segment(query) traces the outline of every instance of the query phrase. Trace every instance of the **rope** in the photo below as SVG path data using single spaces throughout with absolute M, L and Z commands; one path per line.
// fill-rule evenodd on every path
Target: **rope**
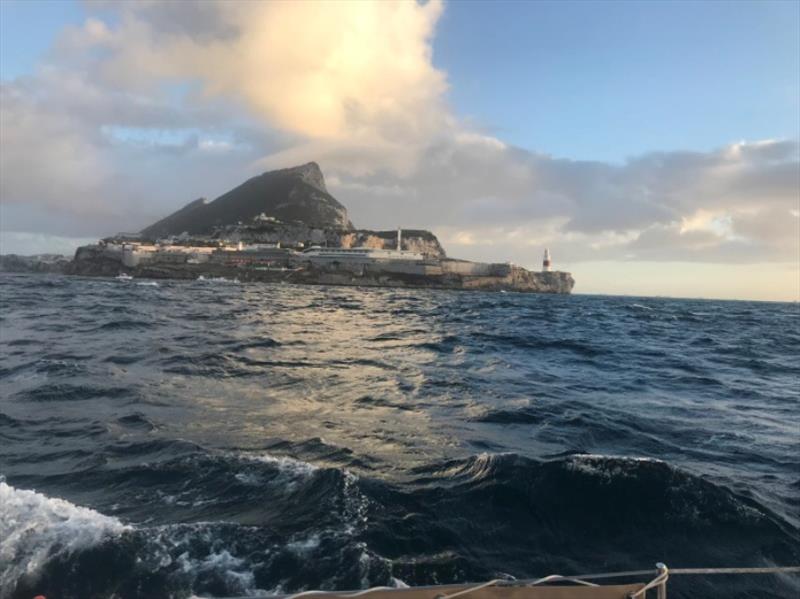
M 559 581 L 569 581 L 578 584 L 586 586 L 596 587 L 599 585 L 583 580 L 579 578 L 562 576 L 563 575 L 550 575 L 531 582 L 526 586 L 534 586 L 545 583 Z
M 682 568 L 668 569 L 671 575 L 707 575 L 724 574 L 759 574 L 782 573 L 800 573 L 800 566 L 788 566 L 784 567 L 754 567 L 732 568 Z M 658 574 L 659 570 L 647 569 L 649 570 L 624 571 L 609 573 L 598 573 L 574 575 L 572 578 L 584 580 L 596 580 L 614 578 L 633 577 Z M 519 580 L 520 584 L 531 584 L 535 579 L 528 579 L 526 580 Z
M 658 570 L 648 569 L 649 570 L 626 571 L 610 573 L 598 573 L 575 575 L 570 578 L 584 580 L 595 580 L 611 578 L 633 577 L 658 574 Z M 525 580 L 520 580 L 519 583 L 529 585 L 533 584 L 536 580 L 534 579 L 527 579 Z
M 495 579 L 454 593 L 443 595 L 438 595 L 436 599 L 452 599 L 459 596 L 488 587 L 493 586 L 500 583 L 507 583 L 510 581 L 503 579 Z
M 598 585 L 573 577 L 567 577 L 560 575 L 550 575 L 542 578 L 530 581 L 516 581 L 504 579 L 497 579 L 459 591 L 454 593 L 443 595 L 439 595 L 434 599 L 450 599 L 476 591 L 485 588 L 499 584 L 503 584 L 509 586 L 533 586 L 545 583 L 559 581 L 569 581 L 581 585 L 594 587 Z
M 310 590 L 286 596 L 282 599 L 296 599 L 300 597 L 305 597 L 319 595 L 331 595 L 343 598 L 350 598 L 359 597 L 373 592 L 391 590 L 399 590 L 395 587 L 379 586 L 353 592 L 337 593 L 337 592 L 317 590 Z
M 664 589 L 667 581 L 668 581 L 670 572 L 666 565 L 662 563 L 657 563 L 658 572 L 659 572 L 657 576 L 643 587 L 639 590 L 628 595 L 629 599 L 634 599 L 641 596 L 646 598 L 646 592 L 650 589 L 657 587 Z
M 800 566 L 770 567 L 714 568 L 685 568 L 669 569 L 663 564 L 657 564 L 657 569 L 586 574 L 572 576 L 550 575 L 542 578 L 517 580 L 497 579 L 471 586 L 453 593 L 436 595 L 435 599 L 452 599 L 489 587 L 497 585 L 516 586 L 533 586 L 558 581 L 565 581 L 588 586 L 599 586 L 587 581 L 612 578 L 635 577 L 655 574 L 655 578 L 638 591 L 630 595 L 631 599 L 643 596 L 646 591 L 653 588 L 666 583 L 671 575 L 709 575 L 732 574 L 781 574 L 800 573 Z M 319 595 L 329 595 L 333 597 L 344 599 L 351 599 L 379 591 L 390 591 L 401 590 L 394 587 L 380 586 L 354 592 L 341 593 L 328 591 L 311 590 L 286 596 L 282 599 L 296 599 Z
M 693 568 L 673 569 L 669 570 L 671 574 L 688 575 L 705 575 L 728 574 L 757 574 L 780 573 L 800 573 L 800 566 L 790 566 L 786 567 L 767 567 L 745 568 Z

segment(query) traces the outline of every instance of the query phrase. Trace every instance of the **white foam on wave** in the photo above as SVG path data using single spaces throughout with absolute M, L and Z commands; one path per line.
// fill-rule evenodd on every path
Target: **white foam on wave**
M 146 281 L 142 282 L 137 282 L 136 285 L 140 286 L 159 287 L 159 283 L 158 283 L 154 281 Z
M 13 589 L 22 577 L 36 577 L 51 559 L 68 557 L 72 554 L 91 548 L 127 532 L 141 534 L 146 542 L 136 561 L 151 571 L 182 572 L 194 579 L 206 573 L 215 572 L 222 576 L 228 589 L 244 594 L 261 595 L 266 591 L 256 588 L 253 573 L 244 559 L 234 555 L 226 548 L 215 544 L 216 523 L 198 523 L 187 525 L 168 525 L 149 528 L 126 525 L 116 518 L 104 515 L 89 508 L 77 506 L 64 499 L 50 497 L 32 490 L 18 489 L 4 482 L 0 476 L 0 565 L 0 589 Z M 208 545 L 208 552 L 190 556 L 190 548 L 199 540 Z
M 239 454 L 239 457 L 247 459 L 270 464 L 275 466 L 281 471 L 302 476 L 306 476 L 312 474 L 320 468 L 310 463 L 286 456 L 275 456 L 264 453 L 258 454 Z
M 48 560 L 96 545 L 131 528 L 115 518 L 106 516 L 91 509 L 77 506 L 63 499 L 53 498 L 31 490 L 20 490 L 0 480 L 0 562 L 5 566 L 0 572 L 0 588 L 12 588 L 22 575 L 35 575 Z
M 261 596 L 273 594 L 279 590 L 258 588 L 249 558 L 234 551 L 233 546 L 223 541 L 222 532 L 231 525 L 223 522 L 197 522 L 189 524 L 171 524 L 147 527 L 126 525 L 118 519 L 58 498 L 54 498 L 32 490 L 17 489 L 0 478 L 0 589 L 13 589 L 22 577 L 36 577 L 50 560 L 69 557 L 125 534 L 135 535 L 143 542 L 135 557 L 136 567 L 145 572 L 161 572 L 188 585 L 189 592 L 204 578 L 211 576 L 223 581 L 227 592 L 236 595 Z M 307 537 L 293 539 L 286 548 L 300 556 L 313 556 L 321 542 L 320 536 L 347 534 L 360 515 L 359 510 L 345 507 L 343 530 L 325 530 Z M 315 466 L 292 458 L 256 454 L 252 459 L 276 465 L 283 472 L 306 476 L 319 469 Z M 356 477 L 346 475 L 344 494 L 348 505 Z M 251 527 L 239 527 L 240 532 L 247 528 L 250 535 L 258 530 Z
M 591 454 L 588 453 L 584 454 L 575 454 L 568 457 L 574 460 L 612 460 L 616 461 L 639 462 L 666 463 L 664 461 L 656 458 L 640 456 L 625 456 L 601 454 Z
M 369 498 L 362 493 L 358 485 L 359 477 L 346 469 L 339 469 L 343 477 L 341 491 L 342 495 L 341 514 L 341 530 L 331 530 L 325 531 L 332 534 L 343 534 L 350 536 L 357 534 L 367 523 L 370 504 Z M 265 453 L 234 453 L 235 457 L 241 460 L 264 463 L 274 467 L 279 471 L 279 476 L 270 480 L 273 484 L 283 485 L 285 491 L 292 492 L 298 484 L 307 480 L 320 470 L 319 466 L 300 460 L 286 456 L 276 456 Z M 250 472 L 240 472 L 235 475 L 236 479 L 245 484 L 258 485 L 263 483 L 258 473 Z M 305 546 L 308 540 L 301 540 L 297 547 Z M 319 541 L 311 538 L 312 544 Z
M 266 592 L 255 587 L 254 574 L 247 566 L 244 559 L 233 555 L 228 551 L 224 549 L 217 552 L 209 553 L 203 560 L 190 560 L 185 558 L 186 554 L 182 554 L 184 568 L 193 570 L 199 574 L 212 571 L 222 572 L 229 588 L 238 589 L 242 592 L 250 594 Z
M 600 455 L 602 454 L 577 454 L 568 457 L 566 464 L 569 469 L 585 474 L 610 478 L 630 476 L 635 476 L 632 466 L 636 464 L 649 463 L 667 464 L 662 460 L 646 457 Z
M 231 283 L 238 284 L 239 282 L 238 278 L 230 279 L 223 277 L 206 277 L 203 275 L 199 275 L 196 280 L 201 282 L 220 283 Z
M 634 303 L 629 305 L 631 306 L 630 307 L 641 310 L 652 311 L 654 310 L 654 308 L 649 306 L 641 305 L 643 304 Z
M 77 559 L 81 552 L 109 541 L 113 542 L 124 533 L 137 539 L 135 561 L 137 570 L 163 573 L 191 593 L 205 579 L 217 577 L 231 594 L 263 595 L 277 591 L 258 588 L 250 559 L 226 541 L 229 524 L 220 522 L 203 522 L 154 526 L 127 525 L 118 519 L 32 490 L 17 489 L 0 478 L 0 579 L 0 588 L 14 588 L 22 577 L 35 579 L 52 559 Z M 302 559 L 312 559 L 328 541 L 349 544 L 367 523 L 370 501 L 360 490 L 357 476 L 344 469 L 337 505 L 338 521 L 323 529 L 296 536 L 283 546 L 272 547 L 276 552 L 285 549 Z M 279 472 L 278 478 L 270 477 L 269 482 L 291 488 L 314 476 L 322 468 L 295 458 L 253 452 L 233 454 L 241 461 L 267 464 Z M 390 562 L 368 550 L 365 543 L 357 543 L 360 550 L 359 567 L 363 580 L 371 579 L 377 570 L 384 571 Z M 265 476 L 250 467 L 239 480 Z
M 260 596 L 268 593 L 263 589 L 256 588 L 255 577 L 247 558 L 235 555 L 221 540 L 220 534 L 227 524 L 220 522 L 196 522 L 185 524 L 171 524 L 137 529 L 144 535 L 145 545 L 137 560 L 145 571 L 161 571 L 182 577 L 191 589 L 196 585 L 197 581 L 207 575 L 215 575 L 225 582 L 226 592 L 236 595 Z M 240 531 L 254 533 L 253 527 L 240 527 Z
M 247 462 L 254 462 L 267 464 L 274 467 L 278 470 L 279 476 L 275 482 L 281 482 L 289 492 L 294 489 L 297 483 L 304 481 L 313 475 L 320 468 L 307 462 L 286 456 L 275 456 L 265 453 L 231 453 L 231 457 Z M 235 478 L 245 484 L 256 486 L 262 484 L 262 476 L 257 472 L 246 471 L 235 474 Z
M 321 541 L 320 533 L 316 533 L 304 538 L 297 538 L 289 541 L 286 545 L 286 549 L 299 556 L 307 559 L 312 553 L 315 550 L 319 548 Z

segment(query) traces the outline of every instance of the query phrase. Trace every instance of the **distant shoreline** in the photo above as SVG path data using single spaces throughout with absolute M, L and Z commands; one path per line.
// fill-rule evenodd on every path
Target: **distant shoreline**
M 291 269 L 266 269 L 234 267 L 219 264 L 141 265 L 129 269 L 119 263 L 97 256 L 87 259 L 43 261 L 30 257 L 0 256 L 0 272 L 55 274 L 112 278 L 122 274 L 142 279 L 171 280 L 195 280 L 201 277 L 235 279 L 243 283 L 255 282 L 363 287 L 404 288 L 419 288 L 447 290 L 569 294 L 575 282 L 569 273 L 557 272 L 532 272 L 520 267 L 510 266 L 508 274 L 501 276 L 466 276 L 455 274 L 438 275 L 412 274 L 383 270 L 379 267 L 362 267 L 356 270 L 333 266 L 320 267 L 307 265 Z

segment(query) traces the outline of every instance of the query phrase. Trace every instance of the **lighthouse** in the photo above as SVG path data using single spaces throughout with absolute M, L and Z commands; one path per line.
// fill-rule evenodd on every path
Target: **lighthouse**
M 550 272 L 552 263 L 550 254 L 549 249 L 546 248 L 544 251 L 543 266 L 543 272 Z

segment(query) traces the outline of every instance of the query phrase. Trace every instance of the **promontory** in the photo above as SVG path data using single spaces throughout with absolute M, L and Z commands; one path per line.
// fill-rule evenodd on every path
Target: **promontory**
M 263 173 L 248 180 L 211 201 L 200 198 L 136 233 L 119 233 L 78 249 L 73 259 L 62 267 L 65 273 L 77 275 L 191 279 L 224 277 L 228 279 L 305 284 L 471 289 L 550 293 L 570 293 L 575 282 L 570 274 L 551 270 L 549 256 L 545 255 L 542 271 L 532 271 L 510 263 L 484 263 L 449 258 L 433 232 L 419 229 L 365 230 L 354 227 L 344 206 L 328 191 L 320 166 L 313 162 L 300 166 Z

